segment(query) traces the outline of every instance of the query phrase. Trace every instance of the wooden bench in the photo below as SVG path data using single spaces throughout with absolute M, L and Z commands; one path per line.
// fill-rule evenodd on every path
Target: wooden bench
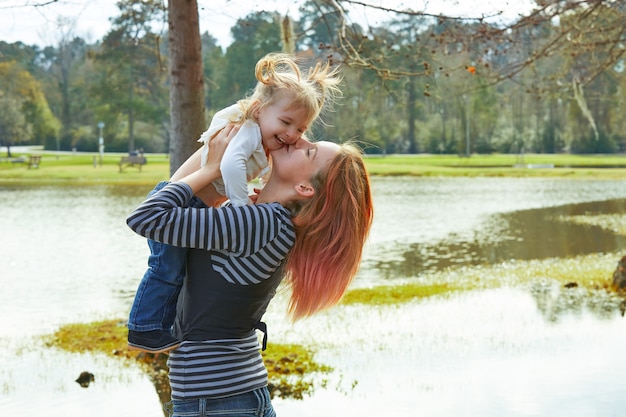
M 41 156 L 39 155 L 30 155 L 28 163 L 28 169 L 34 168 L 38 168 L 41 161 Z
M 125 167 L 133 167 L 138 166 L 140 173 L 143 164 L 144 166 L 147 162 L 147 159 L 142 156 L 137 156 L 132 155 L 128 156 L 123 156 L 118 164 L 119 166 L 119 172 L 121 173 Z

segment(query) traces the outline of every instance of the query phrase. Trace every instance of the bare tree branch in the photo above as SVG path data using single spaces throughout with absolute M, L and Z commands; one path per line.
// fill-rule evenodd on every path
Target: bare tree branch
M 32 7 L 35 8 L 44 7 L 59 2 L 59 0 L 49 0 L 49 1 L 30 3 L 28 2 L 24 4 L 13 4 L 5 6 L 0 5 L 0 9 L 9 9 L 28 8 Z

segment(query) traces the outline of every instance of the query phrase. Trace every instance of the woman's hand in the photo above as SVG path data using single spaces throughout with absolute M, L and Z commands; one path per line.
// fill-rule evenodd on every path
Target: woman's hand
M 217 169 L 219 171 L 220 164 L 225 151 L 230 140 L 236 135 L 239 130 L 239 126 L 227 125 L 210 139 L 208 144 L 209 148 L 207 163 L 203 169 L 210 171 Z M 219 175 L 221 176 L 221 171 Z
M 185 176 L 180 181 L 187 183 L 192 189 L 195 194 L 199 192 L 204 188 L 217 179 L 221 177 L 220 164 L 225 150 L 228 144 L 238 131 L 238 128 L 231 126 L 227 126 L 213 137 L 209 142 L 209 151 L 206 165 L 200 169 Z
M 256 188 L 253 188 L 253 194 L 249 195 L 249 199 L 255 204 L 257 203 L 259 192 L 260 194 L 261 190 L 262 189 L 254 187 Z

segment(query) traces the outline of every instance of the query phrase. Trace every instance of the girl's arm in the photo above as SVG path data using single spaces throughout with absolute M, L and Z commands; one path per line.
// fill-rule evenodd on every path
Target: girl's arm
M 171 182 L 175 182 L 196 171 L 200 169 L 201 165 L 201 160 L 202 148 L 200 148 L 185 161 L 175 172 L 170 179 Z
M 247 121 L 240 126 L 238 134 L 232 139 L 224 154 L 220 167 L 226 195 L 227 195 L 232 205 L 237 206 L 242 206 L 250 203 L 248 187 L 247 163 L 253 156 L 261 144 L 261 134 L 259 126 L 255 122 Z
M 228 144 L 233 137 L 237 134 L 239 128 L 232 125 L 228 125 L 209 141 L 209 152 L 207 162 L 205 166 L 199 169 L 201 151 L 196 151 L 173 175 L 171 181 L 173 182 L 180 181 L 188 184 L 191 188 L 194 194 L 200 192 L 212 182 L 221 177 L 220 166 L 221 161 Z

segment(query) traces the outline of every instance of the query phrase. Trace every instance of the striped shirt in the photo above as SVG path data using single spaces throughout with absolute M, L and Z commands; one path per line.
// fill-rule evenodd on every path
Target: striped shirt
M 267 372 L 260 353 L 260 347 L 256 334 L 246 339 L 229 339 L 205 341 L 185 341 L 175 350 L 170 352 L 170 356 L 168 360 L 170 382 L 173 399 L 185 399 L 205 397 L 212 398 L 217 398 L 239 394 L 267 386 Z
M 183 183 L 171 183 L 140 205 L 127 219 L 128 226 L 137 233 L 150 239 L 175 246 L 208 250 L 213 268 L 225 281 L 235 285 L 254 285 L 267 279 L 281 265 L 295 241 L 295 232 L 288 210 L 278 203 L 216 208 L 194 208 L 184 207 L 193 196 L 191 188 Z M 215 398 L 244 393 L 267 385 L 267 372 L 262 360 L 257 336 L 253 332 L 250 336 L 234 339 L 219 339 L 196 341 L 183 341 L 179 348 L 171 352 L 168 364 L 173 399 L 184 399 L 204 397 Z

